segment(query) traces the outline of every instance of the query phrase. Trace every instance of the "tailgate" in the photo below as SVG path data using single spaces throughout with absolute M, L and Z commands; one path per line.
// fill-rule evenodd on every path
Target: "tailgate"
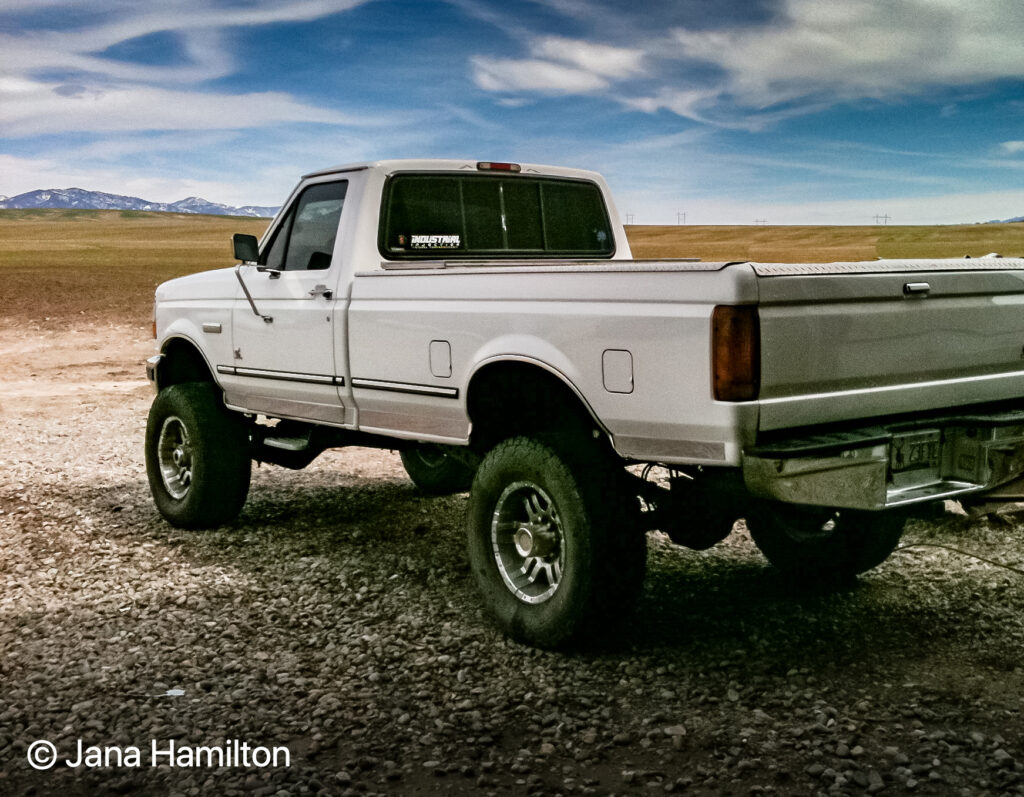
M 1024 259 L 985 259 L 973 261 L 892 261 L 822 264 L 751 264 L 759 278 L 761 341 L 760 429 L 772 430 L 913 412 L 1024 397 Z

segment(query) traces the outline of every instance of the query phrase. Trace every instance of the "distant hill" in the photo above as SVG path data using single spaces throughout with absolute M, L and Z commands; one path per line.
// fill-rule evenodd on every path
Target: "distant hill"
M 37 190 L 10 197 L 0 197 L 0 209 L 21 209 L 56 208 L 94 210 L 122 210 L 168 212 L 211 215 L 224 215 L 258 217 L 272 217 L 277 213 L 278 207 L 252 206 L 234 207 L 209 201 L 198 197 L 191 197 L 171 203 L 152 202 L 140 198 L 86 190 L 78 188 Z

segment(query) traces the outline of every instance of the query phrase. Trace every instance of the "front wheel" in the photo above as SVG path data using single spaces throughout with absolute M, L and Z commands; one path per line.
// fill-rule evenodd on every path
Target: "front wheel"
M 641 588 L 646 556 L 646 537 L 628 519 L 624 504 L 617 504 L 612 469 L 584 463 L 539 440 L 520 437 L 502 442 L 486 456 L 477 473 L 470 497 L 468 524 L 468 548 L 470 564 L 487 608 L 504 632 L 518 641 L 545 648 L 558 647 L 604 628 L 631 608 Z
M 224 408 L 218 387 L 210 383 L 184 383 L 165 388 L 155 398 L 150 411 L 146 430 L 145 449 L 148 480 L 156 506 L 165 519 L 178 528 L 190 529 L 211 528 L 233 520 L 241 510 L 248 493 L 251 470 L 248 431 L 242 417 Z
M 778 569 L 807 581 L 847 580 L 884 562 L 895 549 L 901 538 L 906 517 L 898 512 L 853 510 L 798 506 L 778 503 L 762 505 L 748 513 L 747 524 L 751 537 L 768 560 Z

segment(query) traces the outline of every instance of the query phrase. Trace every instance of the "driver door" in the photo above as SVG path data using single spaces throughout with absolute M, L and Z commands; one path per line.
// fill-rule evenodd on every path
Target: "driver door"
M 234 303 L 232 324 L 234 359 L 231 376 L 246 409 L 276 416 L 340 424 L 345 421 L 345 408 L 338 389 L 344 382 L 335 372 L 335 306 L 340 265 L 333 262 L 337 234 L 347 189 L 347 180 L 307 185 L 294 201 L 261 252 L 259 266 L 242 266 L 240 275 L 253 300 L 242 297 Z

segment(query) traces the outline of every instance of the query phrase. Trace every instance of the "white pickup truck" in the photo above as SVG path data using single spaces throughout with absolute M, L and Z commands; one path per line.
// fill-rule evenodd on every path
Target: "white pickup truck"
M 246 500 L 252 460 L 301 469 L 327 448 L 351 445 L 397 449 L 412 480 L 427 493 L 469 491 L 468 559 L 489 610 L 506 634 L 534 645 L 557 646 L 599 630 L 630 607 L 644 579 L 645 530 L 661 529 L 679 544 L 702 549 L 722 540 L 742 516 L 753 539 L 775 566 L 808 577 L 849 578 L 882 562 L 898 544 L 908 508 L 989 489 L 1024 473 L 1024 261 L 1007 259 L 780 264 L 634 260 L 603 178 L 591 172 L 525 164 L 407 159 L 315 171 L 303 178 L 262 238 L 235 235 L 237 266 L 172 280 L 155 292 L 157 352 L 146 368 L 156 388 L 145 443 L 149 480 L 158 510 L 177 527 L 200 528 L 231 522 Z

